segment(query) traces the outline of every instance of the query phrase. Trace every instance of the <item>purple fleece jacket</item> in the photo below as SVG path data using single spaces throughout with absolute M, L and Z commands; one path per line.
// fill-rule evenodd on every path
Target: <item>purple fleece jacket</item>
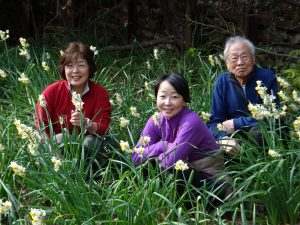
M 141 137 L 148 136 L 150 137 L 150 143 L 146 145 L 145 149 L 141 156 L 137 153 L 133 151 L 132 159 L 135 164 L 140 164 L 151 158 L 157 158 L 159 161 L 161 166 L 167 168 L 171 167 L 180 159 L 186 162 L 191 162 L 206 157 L 207 153 L 217 149 L 218 147 L 214 138 L 206 125 L 202 120 L 198 114 L 187 108 L 183 108 L 177 115 L 171 118 L 166 118 L 160 112 L 157 126 L 154 122 L 154 116 L 150 117 L 142 132 Z M 139 141 L 135 147 L 141 147 L 141 141 Z

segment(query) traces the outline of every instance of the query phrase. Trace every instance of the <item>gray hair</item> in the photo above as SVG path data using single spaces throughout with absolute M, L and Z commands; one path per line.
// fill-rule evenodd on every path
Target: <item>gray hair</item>
M 227 59 L 229 54 L 228 52 L 231 45 L 236 43 L 241 42 L 245 43 L 249 48 L 253 57 L 254 57 L 255 53 L 255 47 L 253 43 L 251 41 L 244 37 L 238 36 L 233 36 L 228 38 L 225 43 L 225 49 L 224 47 L 223 57 L 226 62 Z

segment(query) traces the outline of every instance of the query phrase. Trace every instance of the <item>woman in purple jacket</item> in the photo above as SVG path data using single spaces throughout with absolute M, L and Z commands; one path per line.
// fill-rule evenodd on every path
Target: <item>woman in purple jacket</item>
M 171 170 L 179 160 L 191 169 L 201 173 L 200 180 L 214 176 L 223 169 L 224 165 L 222 156 L 218 155 L 218 147 L 214 138 L 198 114 L 190 110 L 187 105 L 190 101 L 189 87 L 187 81 L 180 75 L 175 73 L 171 73 L 161 76 L 156 82 L 154 88 L 157 107 L 159 112 L 150 117 L 141 134 L 141 137 L 133 153 L 132 158 L 135 164 L 141 164 L 148 160 L 155 159 L 163 169 Z M 181 170 L 187 169 L 186 166 L 182 168 L 175 167 Z M 196 175 L 197 179 L 200 177 Z

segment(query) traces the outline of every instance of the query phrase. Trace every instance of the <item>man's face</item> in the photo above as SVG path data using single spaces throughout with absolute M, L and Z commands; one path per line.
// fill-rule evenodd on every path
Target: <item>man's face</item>
M 231 73 L 235 75 L 236 79 L 242 84 L 244 84 L 248 79 L 255 63 L 255 60 L 248 46 L 243 42 L 238 42 L 231 45 L 228 52 L 228 57 L 226 60 L 226 64 L 227 68 Z

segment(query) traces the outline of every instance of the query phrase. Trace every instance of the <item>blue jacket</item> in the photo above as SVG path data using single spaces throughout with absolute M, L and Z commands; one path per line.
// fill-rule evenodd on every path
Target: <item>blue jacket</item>
M 241 86 L 235 78 L 234 75 L 229 72 L 223 73 L 217 78 L 213 93 L 211 113 L 210 121 L 208 122 L 208 126 L 214 136 L 216 140 L 225 136 L 228 136 L 227 132 L 221 132 L 217 130 L 217 124 L 221 123 L 226 120 L 233 119 L 234 123 L 234 129 L 237 130 L 239 129 L 248 130 L 253 126 L 258 124 L 257 120 L 256 120 L 250 116 L 251 114 L 248 108 L 248 103 L 257 104 L 261 104 L 263 103 L 261 98 L 255 89 L 257 85 L 256 81 L 260 80 L 267 89 L 269 94 L 272 93 L 276 96 L 276 102 L 278 105 L 279 101 L 277 96 L 278 90 L 278 84 L 275 76 L 273 72 L 268 69 L 260 68 L 255 65 L 253 69 L 251 78 L 248 81 L 245 86 L 245 95 Z

